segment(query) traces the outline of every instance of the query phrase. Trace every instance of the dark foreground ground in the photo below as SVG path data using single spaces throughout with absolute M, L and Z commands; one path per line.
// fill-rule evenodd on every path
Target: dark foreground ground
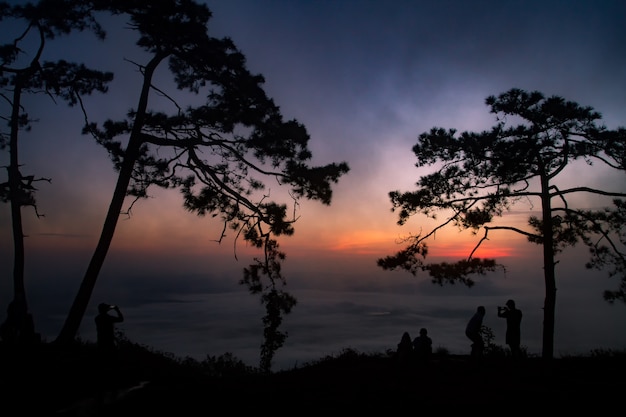
M 626 357 L 625 353 L 605 352 L 584 357 L 558 358 L 548 362 L 538 358 L 527 358 L 516 363 L 506 358 L 487 358 L 478 365 L 465 356 L 437 355 L 426 365 L 399 367 L 390 354 L 366 355 L 351 350 L 291 370 L 262 375 L 228 355 L 202 362 L 183 360 L 135 346 L 126 346 L 113 361 L 104 363 L 91 347 L 82 345 L 67 349 L 44 344 L 31 351 L 14 352 L 2 349 L 1 389 L 3 406 L 2 416 L 167 416 L 226 415 L 252 412 L 267 415 L 310 415 L 324 413 L 349 415 L 398 412 L 410 414 L 438 410 L 459 410 L 490 415 L 517 414 L 523 410 L 542 410 L 603 411 L 623 409 L 626 392 Z

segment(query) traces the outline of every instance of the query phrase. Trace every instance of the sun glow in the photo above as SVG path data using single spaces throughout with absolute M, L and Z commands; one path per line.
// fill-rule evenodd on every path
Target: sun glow
M 502 258 L 515 256 L 515 254 L 519 252 L 517 248 L 510 246 L 505 246 L 494 248 L 483 248 L 479 247 L 476 251 L 472 253 L 476 246 L 469 243 L 463 243 L 452 247 L 436 247 L 434 246 L 429 248 L 429 254 L 440 257 L 453 258 L 468 258 L 471 254 L 473 258 Z
M 329 244 L 328 249 L 333 252 L 349 252 L 355 254 L 375 254 L 379 253 L 386 248 L 391 248 L 393 245 L 393 239 L 390 239 L 388 232 L 373 230 L 360 230 L 358 231 L 352 231 L 342 234 Z
M 336 254 L 364 255 L 383 256 L 390 255 L 405 248 L 409 242 L 399 239 L 397 235 L 392 235 L 388 230 L 358 230 L 339 233 L 331 237 L 318 236 L 313 239 L 299 240 L 298 246 L 306 246 L 312 249 L 325 251 Z M 470 256 L 484 258 L 495 258 L 514 257 L 518 256 L 524 251 L 519 248 L 529 244 L 520 238 L 510 238 L 500 241 L 496 239 L 482 242 L 477 248 L 480 239 L 470 234 L 451 233 L 440 234 L 437 239 L 431 239 L 427 240 L 429 256 L 451 258 L 466 258 Z

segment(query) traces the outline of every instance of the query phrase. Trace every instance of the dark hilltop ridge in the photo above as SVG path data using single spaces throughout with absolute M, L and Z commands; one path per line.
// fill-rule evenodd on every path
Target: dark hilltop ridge
M 276 415 L 294 415 L 324 412 L 337 413 L 408 411 L 458 409 L 471 406 L 477 412 L 499 414 L 548 406 L 566 410 L 582 406 L 599 410 L 612 410 L 622 402 L 625 391 L 626 351 L 598 350 L 584 356 L 555 358 L 551 360 L 529 357 L 516 361 L 506 356 L 487 356 L 478 364 L 468 356 L 447 354 L 444 349 L 436 352 L 428 363 L 416 363 L 401 366 L 392 351 L 378 354 L 364 354 L 348 348 L 337 356 L 329 357 L 288 370 L 265 374 L 244 364 L 229 353 L 216 357 L 209 356 L 201 362 L 188 358 L 180 358 L 125 341 L 110 359 L 103 360 L 92 344 L 79 342 L 71 348 L 46 343 L 20 350 L 2 348 L 1 389 L 6 415 L 51 416 L 189 416 L 248 411 Z

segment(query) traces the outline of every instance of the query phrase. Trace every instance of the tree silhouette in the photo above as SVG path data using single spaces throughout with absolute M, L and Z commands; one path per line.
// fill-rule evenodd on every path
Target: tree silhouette
M 149 187 L 178 188 L 182 192 L 185 208 L 202 216 L 218 217 L 223 224 L 222 239 L 228 230 L 259 248 L 265 246 L 266 256 L 261 269 L 255 264 L 242 282 L 249 285 L 250 292 L 268 294 L 262 298 L 271 318 L 278 311 L 288 312 L 295 301 L 277 291 L 275 285 L 281 282 L 279 263 L 285 256 L 276 250 L 274 237 L 293 234 L 296 215 L 288 217 L 287 205 L 270 200 L 263 179 L 272 179 L 280 186 L 289 187 L 289 193 L 295 204 L 299 198 L 313 199 L 329 205 L 332 197 L 331 185 L 350 169 L 345 162 L 312 167 L 306 163 L 313 156 L 308 148 L 309 136 L 304 126 L 295 120 L 284 121 L 279 109 L 263 90 L 264 77 L 249 72 L 243 55 L 229 38 L 219 39 L 209 36 L 206 25 L 212 14 L 205 5 L 185 0 L 167 0 L 155 2 L 122 1 L 93 1 L 98 9 L 129 18 L 129 27 L 139 35 L 137 44 L 148 57 L 145 64 L 133 63 L 143 78 L 136 109 L 129 110 L 127 120 L 103 122 L 102 128 L 90 121 L 83 131 L 92 135 L 108 152 L 119 174 L 100 238 L 57 342 L 64 343 L 74 340 L 114 234 L 117 222 L 127 196 L 134 200 L 147 197 Z M 177 97 L 196 101 L 199 96 L 207 100 L 196 106 L 179 104 L 173 94 L 167 94 L 162 72 L 157 78 L 154 73 L 165 63 L 179 93 Z M 266 325 L 277 339 L 268 345 L 270 350 L 282 343 L 273 318 Z M 169 102 L 173 114 L 150 110 L 149 105 L 165 107 Z M 270 277 L 270 284 L 261 285 L 262 275 Z
M 25 260 L 24 237 L 21 208 L 31 206 L 38 217 L 44 216 L 38 211 L 35 195 L 37 181 L 52 181 L 48 178 L 22 174 L 18 146 L 20 131 L 30 129 L 33 121 L 24 108 L 23 95 L 45 94 L 53 99 L 61 99 L 71 106 L 78 105 L 81 95 L 89 95 L 95 91 L 106 92 L 106 85 L 112 78 L 112 74 L 91 70 L 80 64 L 70 63 L 63 60 L 52 62 L 41 60 L 47 41 L 74 31 L 92 30 L 99 38 L 104 39 L 104 33 L 91 14 L 90 8 L 81 3 L 55 0 L 48 0 L 33 4 L 11 6 L 5 3 L 0 4 L 0 21 L 12 20 L 23 25 L 24 30 L 9 43 L 0 46 L 0 95 L 8 106 L 9 115 L 0 117 L 8 122 L 9 132 L 1 132 L 0 149 L 9 148 L 8 180 L 0 185 L 0 201 L 10 202 L 14 248 L 13 288 L 14 292 L 11 308 L 14 316 L 7 319 L 7 327 L 13 327 L 13 337 L 19 339 L 19 335 L 34 323 L 29 322 L 28 305 L 24 282 Z M 25 48 L 32 45 L 29 55 Z M 16 321 L 12 326 L 9 320 Z M 23 58 L 31 55 L 30 60 Z
M 297 302 L 296 298 L 287 292 L 280 289 L 280 285 L 284 284 L 285 280 L 281 273 L 281 260 L 285 257 L 284 253 L 278 250 L 279 244 L 267 234 L 256 239 L 257 245 L 264 245 L 264 258 L 260 259 L 256 258 L 255 263 L 244 269 L 244 276 L 240 283 L 247 285 L 251 294 L 261 294 L 261 302 L 266 306 L 266 314 L 263 318 L 264 328 L 264 341 L 261 346 L 260 361 L 260 368 L 262 372 L 270 372 L 273 359 L 277 350 L 284 345 L 287 335 L 279 330 L 282 320 L 283 314 L 288 314 Z M 265 286 L 262 282 L 263 275 L 269 279 L 269 285 Z
M 427 271 L 436 285 L 459 282 L 471 287 L 474 283 L 471 274 L 484 274 L 500 266 L 495 260 L 474 258 L 473 254 L 492 231 L 511 231 L 526 236 L 529 242 L 542 245 L 545 292 L 542 358 L 553 358 L 553 346 L 556 294 L 555 257 L 565 248 L 581 243 L 588 247 L 590 254 L 588 268 L 609 269 L 609 276 L 621 276 L 619 290 L 604 292 L 604 298 L 611 303 L 617 300 L 625 301 L 626 277 L 626 215 L 623 184 L 615 190 L 603 190 L 582 185 L 569 188 L 560 188 L 560 182 L 569 164 L 580 159 L 589 165 L 600 164 L 623 172 L 626 168 L 626 129 L 609 130 L 598 122 L 602 116 L 593 110 L 555 96 L 547 98 L 541 93 L 512 89 L 496 97 L 489 96 L 485 102 L 497 116 L 497 123 L 491 130 L 478 133 L 464 132 L 457 136 L 455 129 L 434 128 L 420 136 L 413 150 L 418 160 L 417 167 L 439 164 L 440 169 L 419 179 L 416 191 L 406 192 L 393 191 L 389 193 L 394 211 L 399 210 L 398 224 L 403 225 L 412 216 L 418 213 L 434 219 L 437 212 L 445 212 L 450 216 L 427 234 L 407 237 L 408 246 L 394 255 L 378 259 L 377 264 L 385 270 L 404 269 L 415 275 L 419 271 Z M 427 240 L 447 224 L 478 233 L 482 227 L 485 233 L 468 257 L 455 263 L 428 263 L 424 261 L 428 253 Z M 494 217 L 499 217 L 521 199 L 539 202 L 541 216 L 530 216 L 527 229 L 510 226 L 490 226 Z M 612 206 L 595 210 L 574 207 L 573 198 L 577 194 L 612 199 Z

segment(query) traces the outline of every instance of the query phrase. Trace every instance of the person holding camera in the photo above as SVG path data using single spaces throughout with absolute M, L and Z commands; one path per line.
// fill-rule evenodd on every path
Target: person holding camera
M 506 319 L 507 325 L 505 339 L 506 343 L 509 347 L 513 358 L 516 359 L 521 356 L 521 350 L 520 346 L 521 340 L 521 329 L 522 311 L 516 308 L 514 300 L 510 299 L 506 303 L 506 307 L 498 306 L 498 317 Z
M 98 307 L 99 314 L 95 318 L 97 334 L 97 346 L 101 349 L 107 351 L 112 350 L 116 347 L 115 336 L 115 324 L 123 322 L 124 318 L 118 306 L 101 303 Z M 110 315 L 109 311 L 115 311 L 116 315 Z

